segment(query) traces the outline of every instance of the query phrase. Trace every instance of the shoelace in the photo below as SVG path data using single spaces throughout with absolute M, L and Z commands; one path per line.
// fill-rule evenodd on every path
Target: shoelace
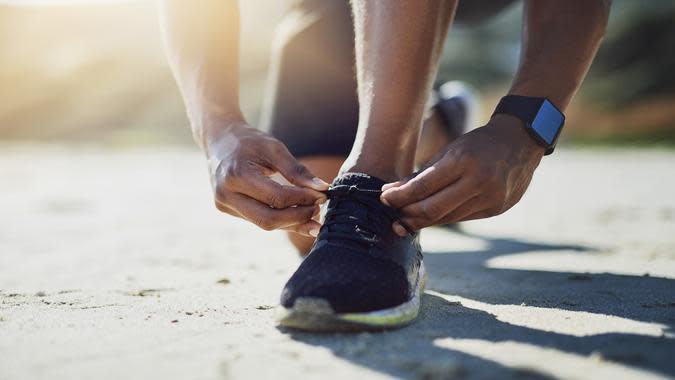
M 326 216 L 324 226 L 327 230 L 324 234 L 325 239 L 344 239 L 363 244 L 371 245 L 379 242 L 383 232 L 382 228 L 389 228 L 394 221 L 400 222 L 398 212 L 382 204 L 379 198 L 382 190 L 361 189 L 354 185 L 337 185 L 329 188 L 325 193 L 330 200 L 338 202 Z M 365 207 L 366 213 L 353 213 L 354 207 Z M 349 207 L 340 207 L 340 202 L 352 202 L 357 203 Z M 387 219 L 382 221 L 382 214 Z M 402 225 L 412 233 L 406 225 Z

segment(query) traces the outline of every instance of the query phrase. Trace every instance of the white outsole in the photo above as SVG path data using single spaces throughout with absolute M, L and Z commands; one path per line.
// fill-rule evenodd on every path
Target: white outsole
M 292 308 L 279 307 L 277 311 L 277 320 L 281 326 L 302 330 L 317 331 L 351 331 L 388 329 L 405 326 L 415 320 L 419 313 L 421 299 L 426 283 L 427 275 L 423 264 L 421 263 L 413 297 L 407 302 L 391 308 L 361 313 L 334 313 L 331 307 L 325 300 L 313 298 L 298 298 Z

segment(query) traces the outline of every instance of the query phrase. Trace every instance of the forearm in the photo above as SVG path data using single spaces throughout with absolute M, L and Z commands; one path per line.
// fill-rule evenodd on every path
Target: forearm
M 208 145 L 208 139 L 219 133 L 224 120 L 242 120 L 239 104 L 239 65 L 238 61 L 239 39 L 239 13 L 237 0 L 202 0 L 196 1 L 174 0 L 162 0 L 161 5 L 161 22 L 168 60 L 184 99 L 195 140 L 204 150 Z
M 588 1 L 584 0 L 529 0 L 525 2 L 522 41 L 521 62 L 513 83 L 509 92 L 511 94 L 549 98 L 557 107 L 564 111 L 581 84 L 590 66 L 602 39 L 607 22 L 611 0 Z

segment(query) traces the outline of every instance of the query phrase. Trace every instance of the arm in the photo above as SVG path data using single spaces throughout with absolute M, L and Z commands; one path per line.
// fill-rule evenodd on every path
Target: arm
M 162 5 L 162 27 L 167 57 L 184 99 L 195 140 L 202 149 L 207 149 L 214 136 L 221 133 L 223 121 L 234 121 L 245 122 L 239 107 L 239 17 L 238 3 L 234 1 L 210 0 L 201 0 L 197 2 L 187 2 L 183 0 L 163 0 Z
M 318 232 L 319 224 L 310 219 L 319 212 L 317 204 L 326 199 L 320 191 L 326 189 L 327 185 L 315 177 L 303 166 L 296 161 L 281 142 L 249 126 L 244 119 L 239 107 L 239 56 L 239 14 L 237 2 L 233 0 L 163 0 L 162 4 L 162 26 L 167 55 L 185 102 L 195 139 L 208 158 L 216 206 L 221 211 L 248 220 L 265 229 L 288 229 L 307 235 Z M 278 171 L 295 186 L 280 185 L 268 177 Z
M 383 201 L 401 209 L 404 216 L 403 221 L 415 229 L 437 224 L 489 217 L 503 213 L 519 201 L 530 183 L 532 176 L 545 150 L 534 142 L 516 117 L 500 114 L 492 117 L 488 124 L 465 135 L 450 144 L 441 158 L 414 178 L 387 185 L 382 196 Z M 547 97 L 562 110 L 566 109 L 588 70 L 603 36 L 609 13 L 610 1 L 558 0 L 528 0 L 524 7 L 523 44 L 520 65 L 509 93 L 528 96 Z M 406 231 L 395 223 L 394 230 L 401 235 Z
M 608 19 L 611 1 L 607 0 L 588 1 L 578 0 L 566 1 L 546 0 L 542 1 L 528 0 L 524 6 L 524 22 L 522 32 L 521 62 L 509 93 L 518 95 L 548 97 L 558 108 L 564 112 L 583 80 L 594 58 L 603 36 Z

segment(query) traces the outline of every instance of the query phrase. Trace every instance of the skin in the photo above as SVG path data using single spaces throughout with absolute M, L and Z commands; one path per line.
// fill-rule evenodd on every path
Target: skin
M 449 133 L 447 128 L 438 113 L 435 110 L 424 122 L 416 152 L 415 159 L 415 166 L 420 167 L 430 163 L 431 159 L 449 143 L 458 137 Z M 341 167 L 345 161 L 345 157 L 341 156 L 316 156 L 302 158 L 298 160 L 313 173 L 325 181 L 330 182 L 338 175 Z M 302 235 L 289 230 L 287 234 L 290 241 L 301 255 L 304 256 L 309 252 L 315 240 L 314 237 Z
M 407 176 L 413 171 L 415 154 L 426 100 L 431 89 L 437 68 L 443 42 L 456 7 L 456 1 L 433 0 L 401 0 L 394 3 L 383 1 L 352 1 L 355 32 L 355 46 L 357 81 L 357 90 L 359 101 L 359 123 L 354 145 L 341 170 L 368 173 L 384 180 L 396 180 Z
M 456 2 L 439 0 L 386 2 L 353 0 L 356 40 L 356 62 L 360 108 L 360 122 L 353 150 L 339 171 L 361 171 L 392 182 L 383 187 L 382 201 L 402 211 L 402 222 L 416 230 L 432 225 L 494 216 L 508 210 L 522 197 L 543 154 L 543 149 L 526 133 L 518 119 L 507 115 L 496 115 L 486 125 L 451 142 L 434 158 L 429 158 L 439 147 L 417 150 L 426 98 L 437 70 L 441 47 L 456 8 Z M 246 219 L 267 230 L 284 229 L 308 236 L 315 236 L 320 225 L 313 219 L 325 197 L 321 192 L 329 186 L 311 173 L 316 170 L 327 181 L 333 176 L 338 158 L 330 157 L 298 162 L 279 141 L 249 126 L 241 114 L 238 97 L 238 9 L 235 1 L 201 0 L 199 6 L 187 5 L 181 0 L 163 0 L 162 17 L 168 57 L 186 103 L 195 139 L 207 156 L 213 183 L 216 206 L 224 212 Z M 546 97 L 564 111 L 581 83 L 602 39 L 609 11 L 609 1 L 581 1 L 531 0 L 525 3 L 521 62 L 509 94 Z M 411 176 L 416 161 L 430 161 L 429 166 L 416 177 Z M 268 177 L 275 172 L 284 176 L 291 185 L 280 185 Z M 394 231 L 402 236 L 407 233 L 398 222 L 393 224 Z
M 328 188 L 328 184 L 321 180 L 295 159 L 281 142 L 248 125 L 241 112 L 239 104 L 239 70 L 238 63 L 239 11 L 237 1 L 202 0 L 197 4 L 180 0 L 161 1 L 163 33 L 168 58 L 184 99 L 195 139 L 206 155 L 209 165 L 216 207 L 223 212 L 249 221 L 266 230 L 284 229 L 308 236 L 316 236 L 320 226 L 313 218 L 319 211 L 318 205 L 327 199 L 321 191 Z M 269 177 L 276 172 L 280 174 L 290 183 L 283 186 Z
M 188 5 L 182 0 L 163 0 L 161 4 L 161 21 L 167 56 L 184 99 L 195 140 L 207 157 L 216 207 L 223 212 L 252 222 L 265 230 L 282 229 L 289 231 L 289 237 L 300 251 L 307 251 L 320 227 L 317 221 L 318 204 L 323 203 L 326 197 L 318 191 L 326 189 L 345 161 L 344 157 L 314 157 L 297 161 L 288 151 L 281 142 L 249 126 L 240 110 L 238 91 L 239 87 L 238 64 L 239 14 L 237 1 L 200 0 L 199 4 Z M 436 131 L 432 136 L 436 145 L 443 128 L 432 120 L 427 129 Z M 269 174 L 281 173 L 290 184 L 281 185 L 269 179 Z
M 445 151 L 427 168 L 415 177 L 393 182 L 383 187 L 382 202 L 400 210 L 403 216 L 400 220 L 415 231 L 433 225 L 495 216 L 508 210 L 521 199 L 544 152 L 525 131 L 520 120 L 508 115 L 494 115 L 486 125 L 462 136 L 448 145 Z M 610 1 L 574 1 L 538 0 L 525 2 L 521 62 L 509 94 L 549 98 L 563 113 L 582 82 L 602 39 L 609 14 Z M 392 227 L 397 234 L 404 236 L 408 232 L 396 221 Z

